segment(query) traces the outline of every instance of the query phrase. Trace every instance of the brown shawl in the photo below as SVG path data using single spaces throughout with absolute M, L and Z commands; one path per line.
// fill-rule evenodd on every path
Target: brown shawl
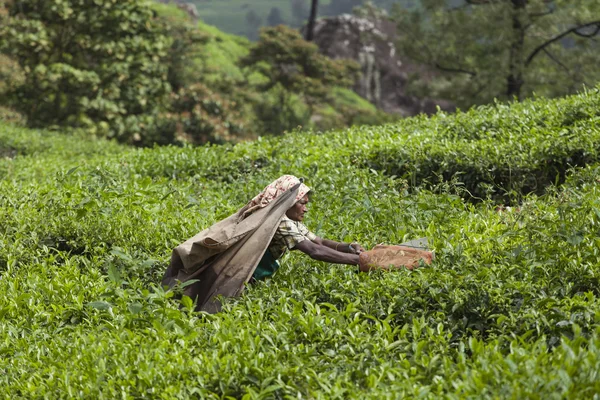
M 214 313 L 220 310 L 221 304 L 216 296 L 221 295 L 231 297 L 240 295 L 267 248 L 284 214 L 295 203 L 301 184 L 297 184 L 275 198 L 269 204 L 247 215 L 249 203 L 236 213 L 204 230 L 175 248 L 172 253 L 171 262 L 162 280 L 163 285 L 173 288 L 178 282 L 184 283 L 192 280 L 196 281 L 184 287 L 183 293 L 196 301 L 196 310 Z

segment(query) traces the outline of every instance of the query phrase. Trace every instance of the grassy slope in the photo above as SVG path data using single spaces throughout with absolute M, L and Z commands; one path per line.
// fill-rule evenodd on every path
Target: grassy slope
M 194 52 L 194 57 L 190 62 L 190 76 L 201 75 L 202 81 L 209 83 L 217 83 L 224 79 L 236 82 L 242 82 L 246 79 L 255 84 L 262 82 L 264 78 L 257 73 L 246 77 L 243 70 L 237 64 L 238 60 L 247 55 L 252 44 L 244 37 L 226 33 L 203 21 L 199 21 L 197 25 L 198 31 L 208 36 L 207 43 L 197 46 Z M 321 115 L 339 116 L 339 107 L 351 107 L 366 116 L 375 114 L 377 110 L 374 105 L 361 97 L 352 90 L 344 88 L 335 88 L 331 106 L 320 110 Z M 171 5 L 154 3 L 153 7 L 160 15 L 177 22 L 184 23 L 189 20 L 188 16 L 181 10 Z M 246 112 L 253 112 L 251 109 Z M 217 4 L 209 3 L 216 6 Z
M 430 193 L 417 187 L 408 192 L 400 182 L 372 169 L 383 148 L 396 148 L 400 166 L 408 149 L 414 160 L 422 156 L 420 149 L 447 149 L 453 144 L 464 146 L 462 156 L 475 160 L 489 140 L 505 151 L 493 161 L 498 165 L 511 161 L 516 153 L 533 165 L 547 149 L 570 149 L 578 136 L 585 136 L 590 155 L 600 147 L 597 91 L 556 101 L 537 100 L 511 106 L 495 105 L 452 116 L 420 117 L 381 127 L 360 127 L 324 134 L 297 132 L 280 138 L 222 147 L 133 149 L 79 137 L 0 126 L 0 153 L 13 157 L 0 159 L 0 383 L 4 398 L 71 397 L 108 398 L 237 397 L 384 398 L 407 396 L 438 397 L 553 397 L 588 398 L 600 389 L 595 373 L 600 367 L 598 226 L 600 211 L 597 157 L 558 188 L 541 197 L 527 196 L 520 208 L 497 212 L 492 203 L 468 204 L 460 198 L 462 185 L 443 184 Z M 316 191 L 306 224 L 319 235 L 375 245 L 428 235 L 438 255 L 434 265 L 411 272 L 356 274 L 353 268 L 312 261 L 292 253 L 272 280 L 250 287 L 242 298 L 228 301 L 225 313 L 209 316 L 182 311 L 158 285 L 173 246 L 235 210 L 283 172 L 304 176 Z M 389 165 L 392 155 L 387 151 L 384 161 Z
M 203 74 L 203 78 L 209 81 L 225 77 L 238 80 L 243 78 L 242 72 L 236 64 L 236 61 L 247 54 L 250 42 L 243 37 L 225 33 L 214 26 L 199 20 L 197 27 L 200 33 L 206 34 L 209 38 L 207 43 L 198 47 L 195 53 L 195 57 L 191 62 L 191 68 Z M 153 3 L 153 8 L 161 15 L 182 23 L 189 21 L 189 17 L 183 11 L 172 5 Z

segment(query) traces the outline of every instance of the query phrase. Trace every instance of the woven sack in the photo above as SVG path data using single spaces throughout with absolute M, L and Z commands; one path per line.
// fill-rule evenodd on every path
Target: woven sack
M 427 264 L 431 264 L 433 257 L 433 252 L 397 245 L 377 245 L 373 249 L 361 253 L 359 257 L 360 263 L 359 262 L 360 270 L 364 272 L 376 269 L 391 269 L 406 268 L 411 270 L 418 266 L 421 261 Z

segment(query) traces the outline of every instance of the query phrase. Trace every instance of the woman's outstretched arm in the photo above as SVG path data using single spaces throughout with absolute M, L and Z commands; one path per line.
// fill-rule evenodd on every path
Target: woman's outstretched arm
M 323 245 L 330 248 L 340 252 L 346 253 L 350 253 L 359 254 L 365 250 L 360 244 L 356 243 L 344 243 L 322 238 L 317 238 L 314 242 L 318 244 Z
M 309 240 L 304 240 L 296 245 L 292 250 L 299 250 L 316 260 L 339 264 L 358 265 L 359 263 L 359 254 L 351 253 L 341 251 L 337 251 L 329 246 Z

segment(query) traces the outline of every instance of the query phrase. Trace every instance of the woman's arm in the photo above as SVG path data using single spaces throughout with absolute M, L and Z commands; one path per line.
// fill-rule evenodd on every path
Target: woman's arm
M 358 265 L 359 263 L 359 256 L 360 255 L 346 252 L 338 251 L 323 243 L 324 238 L 318 241 L 305 240 L 297 244 L 292 250 L 299 250 L 316 260 L 339 264 Z M 337 245 L 341 248 L 341 243 Z M 337 243 L 338 242 L 328 241 L 329 242 Z M 346 249 L 348 249 L 348 245 L 346 245 Z
M 329 239 L 317 238 L 314 242 L 320 245 L 322 245 L 337 251 L 339 252 L 348 253 L 359 254 L 365 250 L 360 244 L 356 243 L 348 244 L 350 243 L 337 242 Z

